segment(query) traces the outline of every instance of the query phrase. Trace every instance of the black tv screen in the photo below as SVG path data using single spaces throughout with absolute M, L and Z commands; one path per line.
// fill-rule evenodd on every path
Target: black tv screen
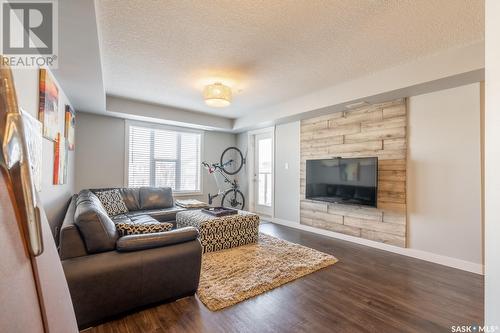
M 306 160 L 306 199 L 316 200 L 337 203 L 357 205 L 363 205 L 377 207 L 377 180 L 378 158 L 374 157 L 368 158 L 340 158 L 313 160 Z

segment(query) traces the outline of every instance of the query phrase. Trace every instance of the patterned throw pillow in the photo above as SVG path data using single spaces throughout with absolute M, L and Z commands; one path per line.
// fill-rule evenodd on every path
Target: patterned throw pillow
M 116 228 L 121 236 L 137 234 L 144 234 L 161 232 L 170 231 L 173 227 L 173 223 L 163 222 L 159 222 L 153 219 L 148 216 L 142 216 L 133 221 L 122 219 L 124 220 L 115 220 L 115 224 Z
M 96 192 L 95 194 L 99 199 L 104 207 L 106 211 L 110 216 L 114 216 L 120 214 L 129 212 L 118 189 L 110 190 Z

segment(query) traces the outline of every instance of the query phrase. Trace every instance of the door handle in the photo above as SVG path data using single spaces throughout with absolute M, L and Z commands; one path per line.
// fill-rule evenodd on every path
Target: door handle
M 0 165 L 8 171 L 11 190 L 14 194 L 17 207 L 25 232 L 28 236 L 28 241 L 30 253 L 35 257 L 43 253 L 43 245 L 39 204 L 34 185 L 32 173 L 28 156 L 28 151 L 22 117 L 18 107 L 16 94 L 11 70 L 8 66 L 0 64 L 0 148 L 3 152 L 0 155 Z

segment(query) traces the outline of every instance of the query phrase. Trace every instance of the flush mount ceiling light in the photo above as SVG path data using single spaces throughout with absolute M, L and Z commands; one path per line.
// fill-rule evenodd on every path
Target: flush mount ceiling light
M 205 86 L 203 94 L 206 104 L 212 107 L 224 107 L 229 106 L 231 102 L 232 96 L 231 88 L 221 83 L 216 83 Z

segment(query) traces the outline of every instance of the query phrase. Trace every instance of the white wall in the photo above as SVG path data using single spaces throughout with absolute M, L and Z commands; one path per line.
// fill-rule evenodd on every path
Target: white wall
M 204 138 L 203 160 L 212 163 L 219 163 L 222 152 L 227 148 L 236 145 L 236 135 L 234 134 L 219 132 L 205 131 Z M 197 197 L 197 199 L 207 202 L 207 194 L 209 193 L 213 194 L 217 193 L 217 187 L 213 176 L 209 175 L 207 171 L 202 169 L 203 193 L 204 193 L 201 197 Z M 214 203 L 220 203 L 220 198 L 214 200 Z M 232 176 L 228 177 L 232 179 Z
M 299 223 L 300 176 L 300 122 L 296 121 L 287 124 L 277 125 L 275 129 L 275 196 L 274 217 L 280 219 Z
M 485 324 L 494 325 L 500 326 L 500 211 L 500 91 L 500 41 L 497 36 L 500 29 L 500 0 L 486 0 L 486 86 L 485 101 L 486 105 L 485 120 L 485 244 L 485 262 L 486 266 L 485 289 Z
M 49 222 L 52 228 L 61 223 L 64 217 L 69 200 L 74 192 L 75 186 L 75 151 L 68 151 L 68 176 L 67 184 L 61 185 L 53 185 L 54 142 L 44 138 L 43 141 L 42 166 L 42 189 L 39 194 Z M 19 107 L 28 112 L 38 120 L 39 80 L 38 70 L 32 69 L 14 69 L 13 74 Z M 60 133 L 64 134 L 64 119 L 65 105 L 70 104 L 63 90 L 64 87 L 59 87 L 59 129 Z
M 120 119 L 79 112 L 77 116 L 77 123 L 76 134 L 78 150 L 76 156 L 76 187 L 77 191 L 90 188 L 99 188 L 119 186 L 123 186 L 125 167 L 125 121 Z
M 79 148 L 76 155 L 76 187 L 77 191 L 88 188 L 119 187 L 125 186 L 124 178 L 125 170 L 125 120 L 117 118 L 85 113 L 79 113 L 77 118 L 76 143 Z M 204 131 L 203 155 L 202 159 L 212 163 L 218 162 L 224 149 L 237 143 L 235 134 L 210 131 Z M 216 184 L 212 176 L 208 175 L 206 171 L 202 168 L 202 183 L 203 195 L 191 197 L 207 202 L 207 193 L 217 193 Z
M 408 177 L 407 190 L 409 247 L 415 249 L 455 258 L 475 263 L 482 264 L 481 183 L 480 82 L 469 85 L 435 92 L 409 98 L 408 151 Z

